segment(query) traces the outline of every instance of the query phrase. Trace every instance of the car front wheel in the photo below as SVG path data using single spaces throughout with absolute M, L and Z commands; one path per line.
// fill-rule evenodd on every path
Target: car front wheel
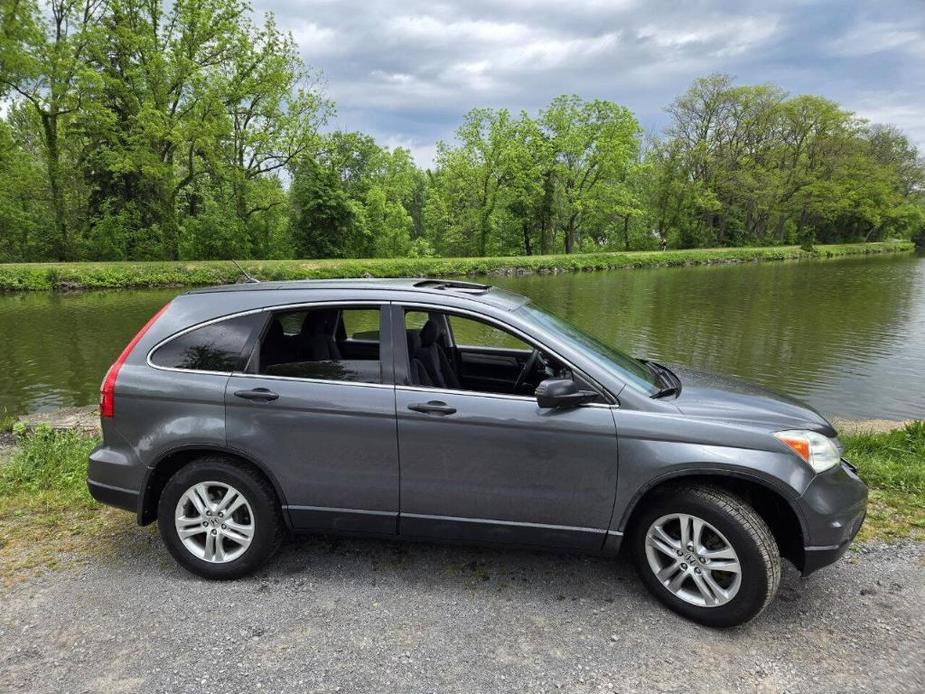
M 641 579 L 656 598 L 676 612 L 698 623 L 714 627 L 729 627 L 741 624 L 757 616 L 770 604 L 778 589 L 781 571 L 779 552 L 773 535 L 765 522 L 744 500 L 722 489 L 706 486 L 675 487 L 659 494 L 634 522 L 631 539 L 631 551 Z
M 278 550 L 283 534 L 283 524 L 274 491 L 268 482 L 252 469 L 232 459 L 221 456 L 205 456 L 183 467 L 169 479 L 161 495 L 158 507 L 158 522 L 161 535 L 168 549 L 177 561 L 191 572 L 209 579 L 233 579 L 250 573 L 265 563 Z

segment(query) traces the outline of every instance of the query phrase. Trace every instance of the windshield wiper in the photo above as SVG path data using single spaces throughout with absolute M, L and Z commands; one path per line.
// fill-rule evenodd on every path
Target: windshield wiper
M 655 399 L 678 394 L 681 390 L 681 380 L 666 367 L 648 360 L 641 360 L 644 365 L 655 375 L 659 383 L 662 387 L 649 397 Z
M 680 392 L 680 388 L 676 386 L 668 386 L 661 389 L 650 396 L 652 399 L 656 399 L 676 394 Z

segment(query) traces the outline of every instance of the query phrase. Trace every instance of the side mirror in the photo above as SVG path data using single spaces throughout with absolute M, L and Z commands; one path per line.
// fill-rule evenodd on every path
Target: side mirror
M 573 379 L 546 379 L 537 386 L 535 393 L 539 408 L 573 407 L 594 400 L 597 396 L 596 392 L 584 390 L 580 390 Z

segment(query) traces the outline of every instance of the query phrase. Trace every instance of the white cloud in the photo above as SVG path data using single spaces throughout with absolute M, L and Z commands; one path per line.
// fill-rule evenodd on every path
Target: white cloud
M 431 166 L 436 155 L 436 143 L 419 141 L 401 136 L 386 136 L 380 140 L 380 143 L 392 150 L 398 148 L 402 148 L 410 151 L 412 157 L 419 166 L 426 167 Z
M 254 0 L 257 12 L 274 11 L 281 27 L 292 31 L 309 65 L 321 70 L 339 114 L 335 127 L 364 130 L 387 142 L 406 142 L 419 161 L 433 149 L 433 141 L 450 138 L 465 112 L 478 105 L 537 111 L 562 92 L 615 100 L 633 110 L 650 131 L 665 125 L 663 109 L 696 78 L 715 71 L 734 74 L 740 83 L 776 82 L 792 93 L 815 93 L 834 99 L 868 117 L 894 122 L 925 146 L 925 43 L 925 18 L 920 0 L 874 3 L 858 0 L 808 4 L 802 0 L 703 0 L 693 3 L 616 0 L 408 0 L 398 3 L 384 0 Z
M 297 22 L 284 28 L 290 32 L 304 55 L 317 57 L 334 55 L 345 52 L 350 48 L 348 40 L 332 28 L 320 26 L 312 22 Z
M 916 103 L 916 98 L 913 94 L 873 92 L 860 95 L 854 100 L 849 101 L 846 106 L 855 110 L 856 114 L 876 124 L 891 124 L 895 125 L 905 132 L 913 142 L 919 143 L 919 150 L 925 155 L 925 105 L 920 102 Z
M 500 22 L 483 20 L 444 21 L 429 15 L 401 16 L 388 22 L 384 28 L 387 35 L 394 40 L 411 40 L 422 44 L 443 45 L 447 42 L 458 43 L 463 42 L 484 45 L 499 44 L 503 45 L 524 40 L 532 34 L 526 25 L 510 22 Z
M 774 36 L 778 26 L 777 16 L 762 15 L 764 16 L 735 18 L 704 22 L 686 23 L 680 26 L 670 22 L 644 26 L 638 32 L 638 37 L 652 42 L 661 49 L 699 51 L 711 56 L 726 57 L 743 53 L 759 46 Z
M 826 44 L 828 51 L 834 55 L 848 57 L 862 57 L 890 51 L 909 51 L 925 58 L 925 30 L 921 26 L 916 28 L 914 23 L 876 22 L 866 22 L 862 21 Z

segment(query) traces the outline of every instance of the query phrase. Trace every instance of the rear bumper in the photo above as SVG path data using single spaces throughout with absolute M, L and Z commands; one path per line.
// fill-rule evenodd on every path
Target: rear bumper
M 851 464 L 843 459 L 840 465 L 815 477 L 800 499 L 800 505 L 806 524 L 806 533 L 802 571 L 804 576 L 836 561 L 843 556 L 860 529 L 866 516 L 868 491 Z
M 137 464 L 127 452 L 101 443 L 89 454 L 87 481 L 88 490 L 93 498 L 102 503 L 133 512 L 137 512 L 144 468 Z
M 105 504 L 129 511 L 136 512 L 138 504 L 139 492 L 121 488 L 105 484 L 88 479 L 87 482 L 88 489 L 92 497 L 99 502 Z

